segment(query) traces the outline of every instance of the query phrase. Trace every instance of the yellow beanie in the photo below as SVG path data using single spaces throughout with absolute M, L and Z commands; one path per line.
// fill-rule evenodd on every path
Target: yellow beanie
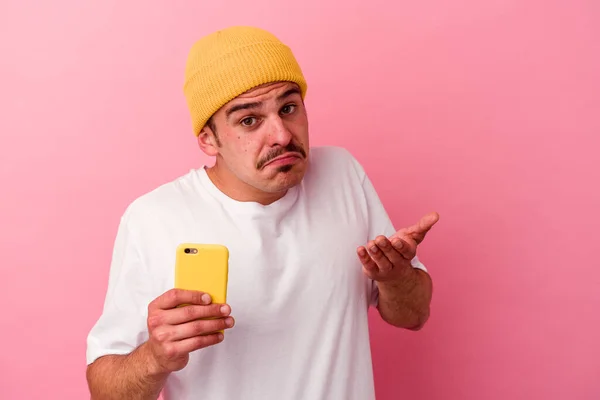
M 264 30 L 252 27 L 236 26 L 215 32 L 199 40 L 192 46 L 188 58 L 185 73 L 184 93 L 191 115 L 194 133 L 197 136 L 211 116 L 229 101 L 249 90 L 262 84 L 280 81 L 288 81 L 298 83 L 303 99 L 306 93 L 307 85 L 300 67 L 290 49 L 272 34 Z

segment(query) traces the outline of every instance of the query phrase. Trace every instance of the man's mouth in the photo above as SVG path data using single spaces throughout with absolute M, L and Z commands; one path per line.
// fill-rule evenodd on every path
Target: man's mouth
M 264 165 L 264 166 L 271 165 L 283 165 L 295 162 L 301 159 L 302 159 L 302 155 L 300 153 L 296 152 L 289 152 L 284 154 L 283 154 L 271 160 Z

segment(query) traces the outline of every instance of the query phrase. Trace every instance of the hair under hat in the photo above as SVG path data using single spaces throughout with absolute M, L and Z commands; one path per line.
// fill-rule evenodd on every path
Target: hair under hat
M 198 135 L 210 117 L 224 105 L 236 97 L 253 88 L 263 84 L 280 81 L 295 82 L 300 88 L 303 99 L 306 93 L 307 85 L 301 69 L 290 48 L 269 32 L 255 27 L 236 26 L 215 32 L 204 37 L 193 44 L 188 56 L 185 72 L 185 81 L 183 89 L 191 116 L 194 133 Z

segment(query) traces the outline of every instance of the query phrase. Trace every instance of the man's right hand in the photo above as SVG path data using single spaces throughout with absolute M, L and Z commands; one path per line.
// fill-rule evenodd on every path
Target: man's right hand
M 167 374 L 171 372 L 180 370 L 188 364 L 190 352 L 220 343 L 223 339 L 223 334 L 216 331 L 231 328 L 234 324 L 234 319 L 229 316 L 231 310 L 228 304 L 211 304 L 211 298 L 207 293 L 177 289 L 172 289 L 155 299 L 149 304 L 147 322 L 149 334 L 149 338 L 145 345 L 154 362 L 154 374 Z M 206 320 L 202 318 L 215 318 Z

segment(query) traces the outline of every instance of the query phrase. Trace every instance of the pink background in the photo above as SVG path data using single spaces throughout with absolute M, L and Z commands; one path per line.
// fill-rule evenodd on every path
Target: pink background
M 123 208 L 137 196 L 205 162 L 195 144 L 181 88 L 185 58 L 192 41 L 214 29 L 234 24 L 251 24 L 270 29 L 293 48 L 308 78 L 312 143 L 346 146 L 363 162 L 398 228 L 412 223 L 429 210 L 437 210 L 442 218 L 419 251 L 431 271 L 435 286 L 431 322 L 418 334 L 386 327 L 373 313 L 372 338 L 378 399 L 600 399 L 600 264 L 597 253 L 600 194 L 600 8 L 597 1 L 471 0 L 303 2 L 265 1 L 41 1 L 5 0 L 0 5 L 0 149 L 1 171 L 0 246 L 1 318 L 0 397 L 7 399 L 85 399 L 85 337 L 101 310 L 114 235 Z

